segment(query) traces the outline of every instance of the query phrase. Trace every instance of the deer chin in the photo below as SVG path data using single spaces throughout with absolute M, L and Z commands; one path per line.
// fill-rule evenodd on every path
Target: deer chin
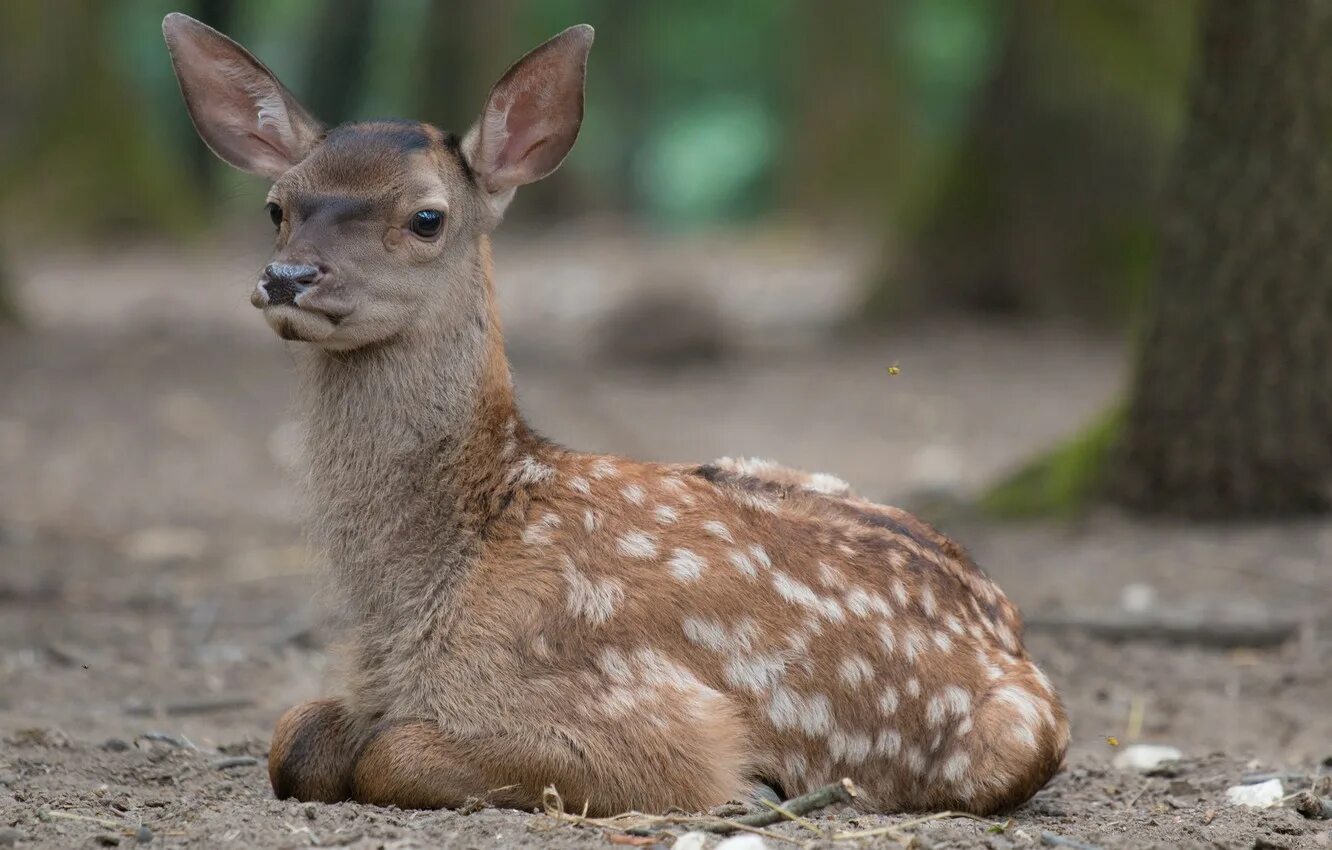
M 324 343 L 330 340 L 337 329 L 340 319 L 312 310 L 290 305 L 274 305 L 263 308 L 265 320 L 283 340 L 317 343 Z

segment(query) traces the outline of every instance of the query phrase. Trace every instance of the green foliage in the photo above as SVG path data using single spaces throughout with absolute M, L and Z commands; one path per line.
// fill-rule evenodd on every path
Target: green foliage
M 1084 511 L 1101 496 L 1124 424 L 1124 409 L 1117 406 L 1096 420 L 1081 433 L 1027 463 L 998 484 L 982 497 L 979 507 L 984 514 L 1001 519 L 1073 518 Z

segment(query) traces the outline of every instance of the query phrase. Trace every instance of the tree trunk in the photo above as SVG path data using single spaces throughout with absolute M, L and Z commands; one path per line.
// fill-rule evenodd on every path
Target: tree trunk
M 1147 513 L 1205 518 L 1285 515 L 1327 509 L 1332 472 L 1332 148 L 1332 0 L 1211 0 L 1204 10 L 1185 132 L 1164 204 L 1157 283 L 1147 310 L 1119 462 L 1112 473 L 1112 493 L 1124 504 Z
M 314 27 L 314 47 L 312 51 L 302 100 L 312 113 L 331 125 L 350 120 L 359 98 L 365 74 L 365 61 L 369 50 L 372 33 L 373 4 L 368 0 L 329 0 L 323 6 Z

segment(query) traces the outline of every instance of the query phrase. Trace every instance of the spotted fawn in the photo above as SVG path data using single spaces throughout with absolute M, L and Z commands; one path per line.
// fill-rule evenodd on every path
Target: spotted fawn
M 789 796 L 850 776 L 865 810 L 1003 810 L 1027 800 L 1060 766 L 1068 739 L 1066 716 L 1049 682 L 1023 651 L 1019 612 L 956 544 L 908 513 L 858 498 L 842 480 L 754 460 L 724 459 L 701 465 L 654 463 L 568 450 L 532 432 L 517 409 L 495 301 L 489 239 L 518 187 L 553 173 L 571 149 L 582 121 L 590 26 L 573 26 L 525 55 L 496 82 L 475 125 L 462 138 L 414 120 L 322 126 L 256 57 L 225 36 L 182 14 L 165 18 L 164 35 L 189 114 L 202 139 L 223 161 L 272 181 L 266 207 L 276 229 L 276 248 L 250 296 L 272 328 L 292 345 L 306 430 L 308 525 L 349 623 L 346 695 L 299 704 L 280 717 L 272 743 L 268 771 L 279 798 L 453 808 L 471 797 L 530 810 L 553 785 L 571 807 L 595 813 L 707 809 L 764 783 Z

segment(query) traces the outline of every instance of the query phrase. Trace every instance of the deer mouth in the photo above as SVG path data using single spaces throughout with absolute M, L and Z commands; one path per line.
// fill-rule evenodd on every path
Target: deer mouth
M 265 318 L 273 329 L 282 339 L 291 341 L 318 342 L 330 337 L 348 313 L 334 313 L 299 305 L 284 304 L 265 307 L 263 311 Z

